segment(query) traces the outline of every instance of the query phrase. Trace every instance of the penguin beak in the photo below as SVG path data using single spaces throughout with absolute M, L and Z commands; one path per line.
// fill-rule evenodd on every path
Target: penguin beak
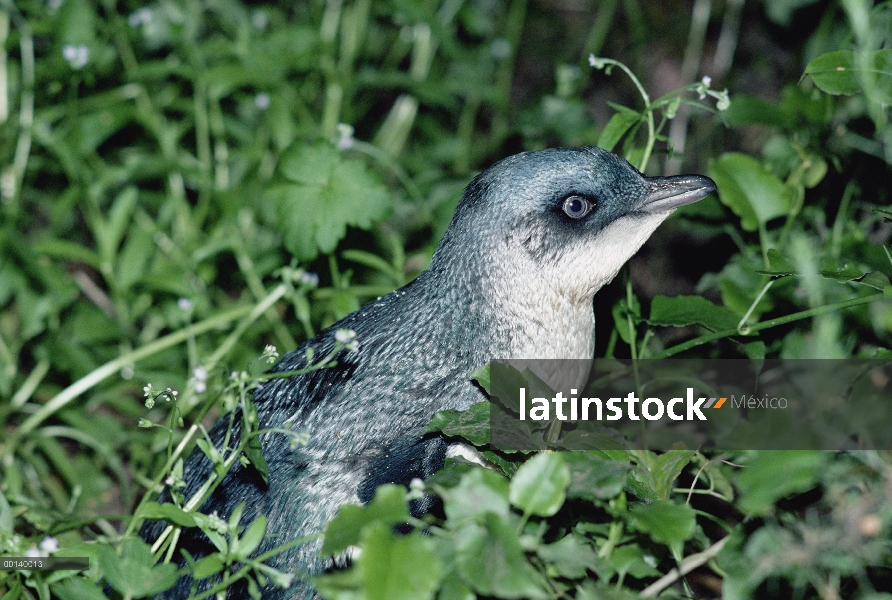
M 651 177 L 646 180 L 650 185 L 650 191 L 636 211 L 651 213 L 666 212 L 701 200 L 717 189 L 715 184 L 709 177 L 694 175 L 682 175 L 670 177 Z

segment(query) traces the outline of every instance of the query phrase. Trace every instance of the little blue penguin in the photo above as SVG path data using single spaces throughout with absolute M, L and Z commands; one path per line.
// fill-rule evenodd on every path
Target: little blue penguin
M 250 469 L 236 465 L 201 509 L 227 518 L 236 505 L 246 503 L 241 523 L 249 523 L 259 514 L 268 517 L 268 532 L 258 554 L 322 530 L 343 503 L 368 503 L 377 487 L 386 483 L 408 484 L 413 478 L 426 478 L 439 469 L 453 449 L 439 437 L 422 437 L 422 430 L 439 410 L 468 408 L 486 397 L 468 374 L 496 359 L 591 359 L 594 349 L 593 297 L 677 207 L 696 202 L 715 190 L 715 184 L 704 176 L 646 177 L 623 159 L 596 147 L 551 149 L 514 154 L 491 167 L 470 182 L 426 271 L 411 283 L 360 308 L 283 357 L 272 371 L 291 371 L 307 367 L 307 348 L 317 357 L 327 355 L 334 347 L 336 330 L 355 330 L 358 349 L 340 351 L 336 366 L 293 377 L 269 380 L 254 392 L 261 427 L 286 427 L 309 434 L 308 445 L 292 449 L 286 436 L 268 433 L 262 441 L 269 468 L 268 486 Z M 314 591 L 299 578 L 331 568 L 332 559 L 319 556 L 320 539 L 285 551 L 270 562 L 275 568 L 298 575 L 296 583 L 286 591 L 269 585 L 262 590 L 264 599 L 314 598 Z M 205 480 L 212 467 L 202 453 L 194 453 L 186 464 L 187 496 Z M 179 544 L 197 557 L 212 549 L 198 530 L 187 530 Z M 191 581 L 184 577 L 169 597 L 185 597 Z M 417 515 L 430 508 L 424 498 L 412 507 Z M 218 423 L 210 434 L 221 438 L 226 425 Z M 246 597 L 245 590 L 232 589 L 228 597 Z M 161 529 L 149 526 L 144 531 L 150 539 Z

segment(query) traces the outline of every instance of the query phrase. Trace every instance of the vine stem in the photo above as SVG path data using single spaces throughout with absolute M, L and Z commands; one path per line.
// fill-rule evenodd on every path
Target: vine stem
M 616 66 L 623 70 L 629 77 L 638 90 L 645 103 L 645 112 L 647 117 L 648 133 L 648 138 L 638 167 L 639 171 L 644 172 L 651 155 L 656 139 L 653 112 L 653 107 L 651 103 L 650 97 L 639 80 L 629 68 L 621 62 L 607 58 L 601 58 L 591 55 L 589 60 L 591 65 L 596 68 L 602 68 L 606 65 Z
M 780 317 L 749 326 L 748 331 L 752 333 L 777 326 L 855 306 L 869 303 L 884 297 L 892 299 L 892 286 L 887 286 L 883 292 L 860 297 L 837 303 L 826 305 Z M 708 342 L 740 334 L 736 328 L 710 333 L 693 339 L 665 350 L 652 356 L 651 359 L 663 359 Z

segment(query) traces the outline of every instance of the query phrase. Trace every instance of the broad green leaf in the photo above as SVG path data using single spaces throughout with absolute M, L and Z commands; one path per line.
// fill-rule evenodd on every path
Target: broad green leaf
M 101 587 L 90 581 L 81 577 L 74 576 L 55 583 L 50 586 L 54 596 L 56 596 L 62 600 L 107 600 L 107 595 L 103 592 Z
M 425 429 L 425 433 L 441 432 L 450 437 L 461 437 L 476 446 L 483 446 L 488 444 L 490 440 L 490 405 L 487 400 L 476 404 L 464 411 L 449 409 L 437 413 Z
M 470 374 L 470 378 L 478 383 L 484 390 L 488 394 L 490 394 L 491 382 L 490 365 L 488 364 L 474 371 Z
M 650 565 L 641 548 L 636 544 L 626 544 L 615 549 L 610 558 L 611 566 L 623 577 L 627 574 L 637 578 L 652 577 L 662 574 Z
M 754 459 L 738 472 L 736 480 L 737 487 L 740 492 L 740 509 L 751 514 L 764 514 L 770 511 L 776 501 L 790 494 L 804 492 L 817 485 L 830 454 L 826 452 L 816 451 L 762 451 L 757 454 Z
M 492 470 L 481 468 L 476 468 L 464 475 L 457 486 L 448 490 L 442 494 L 444 502 L 444 509 L 447 517 L 453 527 L 457 527 L 463 520 L 477 517 L 489 512 L 507 517 L 510 512 L 508 497 L 509 484 L 507 480 Z
M 758 274 L 768 275 L 774 279 L 778 279 L 791 276 L 796 274 L 796 268 L 779 252 L 774 248 L 767 250 L 767 255 L 769 263 L 769 270 L 755 270 Z
M 577 579 L 585 576 L 588 569 L 594 569 L 600 560 L 595 552 L 589 545 L 582 542 L 575 536 L 571 534 L 554 543 L 540 546 L 536 551 L 539 556 L 564 577 Z
M 561 452 L 561 455 L 570 470 L 571 479 L 567 492 L 568 497 L 592 500 L 601 499 L 611 499 L 617 496 L 623 491 L 631 465 L 627 462 L 612 460 L 607 460 L 587 451 Z
M 221 572 L 225 566 L 218 553 L 212 553 L 198 561 L 192 571 L 192 576 L 196 579 L 203 579 Z
M 654 489 L 662 500 L 668 500 L 676 479 L 694 456 L 694 452 L 687 450 L 671 450 L 661 454 L 645 451 L 639 453 L 639 464 L 635 475 Z
M 320 252 L 330 254 L 345 235 L 348 225 L 367 229 L 386 216 L 392 206 L 389 194 L 377 175 L 359 160 L 347 158 L 330 143 L 320 142 L 310 145 L 297 141 L 283 156 L 279 169 L 285 181 L 268 189 L 265 197 L 277 207 L 278 220 L 273 224 L 283 236 L 287 248 L 300 260 L 310 260 Z
M 642 115 L 635 111 L 624 107 L 618 107 L 619 109 L 610 119 L 600 134 L 597 142 L 597 146 L 608 151 L 612 151 L 624 134 L 636 123 L 642 119 Z
M 631 507 L 630 511 L 632 524 L 638 530 L 648 534 L 655 541 L 675 547 L 679 547 L 694 535 L 696 526 L 696 513 L 690 506 L 683 504 L 677 504 L 667 501 L 659 501 L 649 504 L 637 504 Z
M 455 558 L 459 573 L 480 595 L 504 598 L 528 598 L 535 599 L 548 597 L 540 585 L 536 574 L 526 559 L 515 527 L 509 520 L 489 512 L 484 518 L 484 524 L 469 523 L 455 533 Z
M 376 490 L 373 500 L 367 506 L 345 505 L 341 506 L 337 515 L 326 527 L 323 545 L 321 553 L 325 555 L 335 554 L 346 550 L 348 546 L 354 545 L 359 541 L 363 527 L 371 523 L 378 521 L 390 527 L 405 521 L 410 517 L 406 497 L 406 490 L 400 485 L 383 485 Z
M 736 314 L 743 315 L 749 310 L 759 292 L 764 284 L 764 276 L 757 272 L 764 267 L 762 260 L 736 253 L 720 272 L 718 280 L 723 304 Z M 756 320 L 765 312 L 770 311 L 774 306 L 772 294 L 764 294 L 757 304 L 751 315 L 751 319 Z
M 740 317 L 727 308 L 715 304 L 699 296 L 684 296 L 668 297 L 659 295 L 654 298 L 648 323 L 654 325 L 679 327 L 694 324 L 701 324 L 714 331 L 720 331 L 733 329 L 737 327 Z
M 786 186 L 774 175 L 768 171 L 757 161 L 748 155 L 732 152 L 726 153 L 710 164 L 709 173 L 716 183 L 720 200 L 740 217 L 742 227 L 748 231 L 755 231 L 760 224 L 764 224 L 773 219 L 787 214 L 791 209 L 794 197 L 794 191 Z
M 525 513 L 540 516 L 553 516 L 563 504 L 570 481 L 570 471 L 560 454 L 543 453 L 536 455 L 520 467 L 512 479 L 510 486 L 510 502 Z
M 120 557 L 111 546 L 101 546 L 99 559 L 100 567 L 109 584 L 120 593 L 130 597 L 143 597 L 153 595 L 171 588 L 177 580 L 177 566 L 169 563 L 155 566 L 150 547 L 140 538 L 129 538 L 122 543 Z
M 865 60 L 866 70 L 852 50 L 840 50 L 821 55 L 812 60 L 805 69 L 805 74 L 810 75 L 819 89 L 831 95 L 850 95 L 862 92 L 866 81 L 873 86 L 881 102 L 892 103 L 892 49 L 888 48 L 869 53 Z
M 375 523 L 365 531 L 361 545 L 363 552 L 356 562 L 364 593 L 363 597 L 369 600 L 421 600 L 432 598 L 439 582 L 443 567 L 440 561 L 431 548 L 431 541 L 418 533 L 402 536 L 394 534 L 389 527 L 382 523 Z

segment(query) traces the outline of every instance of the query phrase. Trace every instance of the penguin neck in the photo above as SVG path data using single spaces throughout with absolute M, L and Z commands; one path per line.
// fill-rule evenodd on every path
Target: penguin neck
M 595 321 L 591 297 L 574 298 L 562 293 L 546 279 L 537 275 L 530 264 L 520 261 L 488 267 L 488 261 L 454 259 L 431 264 L 428 283 L 436 288 L 436 294 L 441 300 L 441 310 L 452 315 L 446 321 L 456 324 L 474 324 L 466 331 L 456 331 L 451 339 L 463 340 L 472 354 L 486 353 L 486 359 L 591 359 L 594 351 L 594 333 Z M 445 264 L 450 268 L 439 268 Z

